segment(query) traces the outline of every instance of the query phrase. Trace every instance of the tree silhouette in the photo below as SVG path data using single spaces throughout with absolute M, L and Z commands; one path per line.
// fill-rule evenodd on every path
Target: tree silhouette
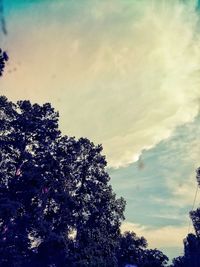
M 1 48 L 0 51 L 0 76 L 2 76 L 5 66 L 5 62 L 8 61 L 8 56 L 6 52 L 4 50 L 3 52 Z
M 161 252 L 160 250 L 156 249 L 148 249 L 146 250 L 145 250 L 143 255 L 142 258 L 141 264 L 138 266 L 145 267 L 162 267 L 166 266 L 166 265 L 168 261 L 168 257 Z
M 156 249 L 147 249 L 147 242 L 145 238 L 143 237 L 137 237 L 135 233 L 131 232 L 126 232 L 121 236 L 120 240 L 118 254 L 117 252 L 118 258 L 118 262 L 120 267 L 124 267 L 127 264 L 132 264 L 141 267 L 163 267 L 167 265 L 168 259 L 162 252 Z
M 200 257 L 199 259 L 200 251 L 200 241 L 198 237 L 196 235 L 192 234 L 188 234 L 187 238 L 184 241 L 184 251 L 185 265 L 190 267 L 196 267 L 200 266 Z
M 180 256 L 175 258 L 172 260 L 172 265 L 170 266 L 174 267 L 172 266 L 177 267 L 186 267 L 185 262 L 185 257 L 184 256 Z
M 138 264 L 140 261 L 143 254 L 144 250 L 147 246 L 147 242 L 144 237 L 138 238 L 134 232 L 126 232 L 121 236 L 120 241 L 118 255 L 119 266 L 123 266 L 126 264 Z
M 47 103 L 41 106 L 37 104 L 32 105 L 29 101 L 19 101 L 15 104 L 2 96 L 0 100 L 0 226 L 0 267 L 22 267 L 26 266 L 35 267 L 123 267 L 127 263 L 133 263 L 140 267 L 164 267 L 167 261 L 167 257 L 157 249 L 151 250 L 147 249 L 147 242 L 143 237 L 139 238 L 135 233 L 127 232 L 121 235 L 120 230 L 121 222 L 124 218 L 125 202 L 123 198 L 117 198 L 109 183 L 110 178 L 105 168 L 107 163 L 102 153 L 102 145 L 96 146 L 86 138 L 77 139 L 70 137 L 62 136 L 58 128 L 58 113 Z M 2 75 L 8 55 L 0 50 L 0 74 Z
M 53 264 L 57 266 L 89 266 L 95 266 L 96 259 L 105 263 L 109 266 L 115 266 L 116 261 L 115 252 L 118 243 L 119 229 L 123 214 L 125 202 L 122 198 L 117 199 L 109 183 L 109 176 L 105 170 L 106 164 L 105 158 L 101 155 L 102 147 L 96 146 L 87 139 L 83 138 L 78 139 L 62 136 L 58 128 L 58 115 L 49 104 L 40 105 L 36 104 L 32 105 L 29 101 L 20 101 L 15 104 L 9 101 L 4 97 L 0 97 L 0 147 L 1 151 L 0 190 L 0 266 L 27 266 L 33 263 L 37 266 L 49 266 Z M 71 240 L 70 235 L 72 231 L 76 232 L 76 238 Z

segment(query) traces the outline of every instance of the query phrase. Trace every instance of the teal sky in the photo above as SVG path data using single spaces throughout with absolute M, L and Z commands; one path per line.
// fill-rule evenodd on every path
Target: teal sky
M 60 112 L 60 126 L 64 134 L 78 137 L 85 136 L 97 143 L 102 143 L 107 157 L 109 173 L 114 190 L 127 201 L 126 220 L 122 226 L 122 230 L 131 230 L 146 237 L 150 246 L 161 248 L 171 257 L 181 253 L 183 239 L 188 233 L 188 213 L 191 208 L 196 187 L 195 170 L 200 164 L 200 119 L 199 110 L 200 92 L 199 87 L 200 53 L 199 16 L 198 1 L 194 0 L 79 0 L 75 1 L 69 0 L 5 0 L 4 5 L 4 14 L 8 35 L 0 34 L 1 47 L 7 50 L 10 58 L 4 77 L 0 82 L 1 93 L 12 100 L 25 99 L 40 103 L 49 102 Z M 196 204 L 200 202 L 200 192 Z
M 149 238 L 155 244 L 157 241 L 157 229 L 163 229 L 163 235 L 168 234 L 160 244 L 160 248 L 163 242 L 163 250 L 171 257 L 182 253 L 182 250 L 178 244 L 180 240 L 173 245 L 173 235 L 177 238 L 177 233 L 181 233 L 182 237 L 187 235 L 188 231 L 189 219 L 188 214 L 192 207 L 195 191 L 196 184 L 195 175 L 195 169 L 199 166 L 200 148 L 199 144 L 200 128 L 200 116 L 198 115 L 193 122 L 184 125 L 176 128 L 171 137 L 166 140 L 162 141 L 153 148 L 142 152 L 140 160 L 124 168 L 114 169 L 109 170 L 112 180 L 112 184 L 117 194 L 121 195 L 127 200 L 126 216 L 126 220 L 135 224 L 128 226 L 132 229 L 138 229 L 141 233 L 145 232 L 147 236 L 150 234 Z M 200 204 L 200 195 L 198 192 L 195 208 Z M 189 231 L 194 231 L 191 227 Z

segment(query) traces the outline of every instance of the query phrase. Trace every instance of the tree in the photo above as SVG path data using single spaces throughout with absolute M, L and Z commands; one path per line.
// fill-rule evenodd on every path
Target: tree
M 5 62 L 8 61 L 8 56 L 6 52 L 1 50 L 0 48 L 0 76 L 2 76 L 5 66 Z
M 185 262 L 185 257 L 184 256 L 180 256 L 178 257 L 173 259 L 171 267 L 186 267 Z
M 16 103 L 9 102 L 5 97 L 0 97 L 0 148 L 1 152 L 0 159 L 1 164 L 0 171 L 0 266 L 50 266 L 107 266 L 115 266 L 117 262 L 115 254 L 120 233 L 119 229 L 123 214 L 125 202 L 122 198 L 117 199 L 109 183 L 109 176 L 105 170 L 106 164 L 105 157 L 101 155 L 102 147 L 96 146 L 86 138 L 76 139 L 62 136 L 58 128 L 58 115 L 49 104 L 40 105 L 36 104 L 32 105 L 29 101 L 20 101 Z M 69 236 L 73 231 L 77 236 L 73 239 Z
M 1 242 L 3 242 L 1 252 L 1 259 L 9 266 L 13 266 L 12 263 L 21 266 L 20 260 L 24 264 L 31 259 L 33 252 L 31 248 L 31 241 L 30 237 L 39 239 L 41 243 L 38 249 L 38 251 L 53 234 L 51 230 L 53 217 L 48 218 L 50 212 L 46 213 L 48 202 L 54 200 L 54 195 L 48 198 L 44 190 L 46 190 L 47 183 L 52 184 L 54 174 L 50 172 L 51 165 L 53 160 L 47 145 L 51 146 L 58 137 L 60 133 L 57 128 L 57 115 L 48 104 L 41 107 L 38 104 L 33 106 L 27 101 L 20 102 L 16 105 L 9 101 L 4 97 L 0 97 L 1 133 L 0 140 L 1 158 L 0 181 L 1 224 Z M 53 204 L 49 203 L 49 210 L 53 208 Z M 60 178 L 59 182 L 60 188 L 63 182 Z M 8 253 L 9 257 L 4 259 Z M 44 163 L 49 161 L 49 164 Z
M 133 232 L 126 232 L 121 236 L 120 241 L 118 255 L 119 266 L 123 266 L 126 264 L 137 264 L 140 262 L 142 254 L 143 254 L 144 250 L 147 246 L 147 242 L 142 236 L 141 238 L 137 237 L 135 233 Z
M 15 104 L 11 102 L 5 97 L 0 97 L 0 227 L 0 267 L 9 267 L 35 266 L 42 267 L 83 267 L 87 266 L 102 267 L 120 267 L 127 263 L 135 263 L 140 267 L 163 267 L 167 261 L 167 257 L 159 251 L 146 249 L 147 243 L 144 238 L 138 238 L 135 233 L 128 232 L 122 235 L 120 231 L 121 222 L 124 218 L 125 202 L 123 198 L 117 199 L 109 182 L 110 178 L 106 171 L 106 160 L 102 154 L 102 145 L 96 146 L 86 138 L 75 139 L 62 135 L 58 128 L 58 114 L 48 103 L 41 106 L 37 104 L 32 105 L 29 101 L 19 101 Z M 0 75 L 2 75 L 8 55 L 0 50 Z
M 70 247 L 70 251 L 69 264 L 72 266 L 116 266 L 116 259 L 115 252 L 118 242 L 118 237 L 120 233 L 120 221 L 124 218 L 123 213 L 125 206 L 125 201 L 121 198 L 117 200 L 109 183 L 109 177 L 105 170 L 106 163 L 105 158 L 101 156 L 102 147 L 100 146 L 95 147 L 89 140 L 81 138 L 78 143 L 73 139 L 71 139 L 70 147 L 66 148 L 67 141 L 63 140 L 60 144 L 61 153 L 63 151 L 67 151 L 70 158 L 73 147 L 76 152 L 72 155 L 75 157 L 72 161 L 73 165 L 68 165 L 70 169 L 71 176 L 70 181 L 71 186 L 70 190 L 73 196 L 75 220 L 76 240 Z
M 144 237 L 138 238 L 134 232 L 125 232 L 121 237 L 119 247 L 118 256 L 119 266 L 123 267 L 127 264 L 132 264 L 141 267 L 163 267 L 167 265 L 168 259 L 162 252 L 156 249 L 147 249 L 147 242 L 145 238 Z
M 156 249 L 149 249 L 145 250 L 142 258 L 141 267 L 162 267 L 166 266 L 166 265 L 168 261 L 168 257 L 161 252 L 160 250 Z
M 195 235 L 190 233 L 186 238 L 184 241 L 184 262 L 185 266 L 192 267 L 196 267 L 200 266 L 200 256 L 199 258 L 200 252 L 200 239 Z

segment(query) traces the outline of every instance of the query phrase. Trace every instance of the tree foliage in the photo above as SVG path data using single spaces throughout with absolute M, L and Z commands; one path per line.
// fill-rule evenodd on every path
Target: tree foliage
M 127 263 L 133 263 L 140 267 L 164 267 L 167 261 L 167 257 L 157 249 L 148 250 L 146 241 L 143 237 L 139 238 L 135 233 L 127 232 L 121 235 L 120 230 L 121 222 L 124 218 L 125 202 L 123 198 L 117 198 L 109 182 L 110 178 L 106 170 L 106 160 L 102 154 L 102 145 L 96 146 L 86 138 L 77 139 L 70 137 L 62 136 L 58 128 L 58 114 L 48 103 L 41 106 L 37 104 L 32 105 L 29 101 L 19 101 L 15 104 L 2 96 L 0 100 L 0 226 L 0 267 L 7 267 L 67 267 L 122 267 Z M 0 49 L 0 75 L 2 75 L 8 55 Z
M 127 264 L 132 264 L 141 267 L 163 267 L 167 265 L 168 259 L 162 252 L 156 249 L 147 249 L 147 242 L 145 238 L 143 237 L 137 237 L 136 233 L 130 232 L 126 232 L 121 236 L 119 245 L 118 258 L 119 266 L 123 267 Z
M 122 235 L 120 231 L 121 222 L 124 218 L 125 202 L 123 198 L 117 198 L 109 182 L 110 178 L 106 170 L 106 162 L 105 157 L 101 155 L 102 149 L 101 145 L 96 146 L 86 138 L 77 139 L 70 137 L 62 136 L 58 128 L 58 113 L 54 111 L 50 104 L 45 104 L 41 106 L 37 104 L 32 105 L 29 101 L 18 101 L 16 104 L 8 101 L 6 97 L 0 97 L 0 195 L 0 267 L 23 266 L 55 266 L 60 267 L 69 266 L 82 267 L 86 266 L 113 267 L 122 266 L 126 263 L 137 263 L 139 267 L 163 267 L 167 258 L 159 250 L 146 250 L 147 242 L 143 237 L 139 238 L 133 233 L 128 232 Z
M 2 76 L 5 66 L 5 62 L 8 61 L 8 56 L 6 52 L 4 50 L 3 52 L 1 48 L 0 51 L 0 76 Z
M 134 232 L 126 232 L 121 236 L 120 241 L 118 253 L 118 257 L 120 266 L 124 266 L 126 264 L 137 264 L 140 262 L 141 258 L 142 255 L 147 246 L 147 242 L 144 237 L 138 238 Z
M 125 202 L 122 198 L 117 199 L 109 183 L 109 177 L 105 169 L 106 165 L 105 157 L 101 155 L 102 146 L 96 146 L 86 138 L 75 139 L 65 136 L 63 137 L 58 129 L 58 115 L 48 103 L 41 106 L 36 104 L 32 105 L 29 101 L 20 101 L 16 104 L 8 101 L 5 97 L 0 97 L 0 146 L 1 152 L 0 185 L 0 240 L 1 244 L 0 257 L 5 266 L 11 266 L 10 262 L 23 262 L 31 260 L 38 261 L 37 266 L 47 266 L 54 263 L 61 267 L 66 263 L 77 266 L 86 266 L 96 259 L 113 260 L 118 237 L 120 233 L 119 229 L 123 214 Z M 76 239 L 72 240 L 69 236 L 72 231 L 76 231 Z

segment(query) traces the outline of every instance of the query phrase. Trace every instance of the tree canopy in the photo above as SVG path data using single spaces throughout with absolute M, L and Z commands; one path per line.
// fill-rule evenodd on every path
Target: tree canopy
M 96 146 L 86 138 L 76 139 L 62 136 L 58 128 L 58 114 L 48 103 L 41 106 L 37 104 L 31 105 L 30 101 L 20 101 L 15 104 L 9 101 L 4 97 L 0 97 L 0 140 L 1 158 L 0 181 L 0 224 L 1 232 L 0 236 L 1 248 L 0 253 L 2 262 L 11 262 L 24 261 L 32 259 L 40 262 L 42 266 L 58 262 L 59 266 L 73 258 L 69 264 L 77 266 L 86 266 L 85 262 L 93 262 L 95 258 L 107 260 L 109 262 L 114 259 L 114 254 L 117 243 L 117 239 L 120 233 L 119 229 L 123 214 L 125 202 L 122 198 L 117 199 L 109 183 L 109 176 L 105 170 L 106 164 L 105 157 L 101 155 L 102 148 L 100 145 Z M 76 241 L 71 240 L 70 235 L 72 231 L 76 232 Z M 115 266 L 113 261 L 109 266 Z
M 119 266 L 123 267 L 127 264 L 132 264 L 141 267 L 163 267 L 167 265 L 168 259 L 162 252 L 156 249 L 147 249 L 147 244 L 148 246 L 146 239 L 143 237 L 137 237 L 136 233 L 130 232 L 125 232 L 120 238 L 119 249 L 117 255 L 118 253 L 118 260 Z
M 147 250 L 147 242 L 143 237 L 139 238 L 135 233 L 127 232 L 121 235 L 120 228 L 121 223 L 124 219 L 125 199 L 117 198 L 109 182 L 110 178 L 106 170 L 106 161 L 102 153 L 102 145 L 96 146 L 86 138 L 75 139 L 74 137 L 62 136 L 58 126 L 59 115 L 48 102 L 44 105 L 32 104 L 28 101 L 11 102 L 5 97 L 1 95 L 0 100 L 0 267 L 67 267 L 116 267 L 123 267 L 127 264 L 135 263 L 139 267 L 162 267 L 166 265 L 168 259 L 162 252 L 156 249 Z M 8 55 L 0 49 L 0 75 L 2 75 Z
M 140 267 L 160 267 L 165 265 L 167 258 L 159 250 L 147 250 L 147 241 L 143 238 L 139 238 L 133 233 L 120 234 L 120 225 L 124 218 L 125 200 L 121 198 L 117 198 L 109 182 L 110 178 L 106 170 L 106 161 L 102 153 L 102 145 L 96 146 L 86 138 L 75 139 L 74 137 L 62 136 L 58 126 L 58 114 L 48 103 L 43 105 L 32 104 L 28 101 L 11 102 L 5 97 L 0 97 L 0 188 L 0 266 L 4 267 L 19 266 L 55 266 L 59 267 L 70 266 L 103 266 L 107 267 L 122 266 L 127 263 L 136 263 Z

